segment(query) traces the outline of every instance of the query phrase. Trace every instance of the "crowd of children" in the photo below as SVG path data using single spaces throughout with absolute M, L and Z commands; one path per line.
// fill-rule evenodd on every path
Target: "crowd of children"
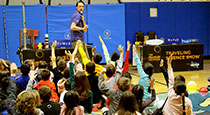
M 158 100 L 155 91 L 155 80 L 153 76 L 154 66 L 148 62 L 142 66 L 140 59 L 136 52 L 136 48 L 133 44 L 134 56 L 137 66 L 137 70 L 139 74 L 139 80 L 138 84 L 131 84 L 132 77 L 129 71 L 129 56 L 131 44 L 128 40 L 125 58 L 123 58 L 123 48 L 120 44 L 118 48 L 120 54 L 113 52 L 111 56 L 110 56 L 106 46 L 102 38 L 99 35 L 99 39 L 101 43 L 106 61 L 106 65 L 100 65 L 100 61 L 102 60 L 102 55 L 99 53 L 95 53 L 96 47 L 92 47 L 92 56 L 90 60 L 82 47 L 82 42 L 78 40 L 74 52 L 66 51 L 64 52 L 70 59 L 67 63 L 64 59 L 57 57 L 55 53 L 56 41 L 52 44 L 51 53 L 52 69 L 48 69 L 48 65 L 44 60 L 40 61 L 39 65 L 35 67 L 33 60 L 25 60 L 18 70 L 16 63 L 11 63 L 0 58 L 0 112 L 1 114 L 5 113 L 13 115 L 21 114 L 32 115 L 79 115 L 90 114 L 101 109 L 101 114 L 108 115 L 133 115 L 150 114 L 144 111 L 148 106 L 155 106 Z M 183 114 L 192 115 L 192 101 L 187 97 L 185 79 L 182 75 L 174 77 L 171 64 L 173 56 L 173 53 L 168 59 L 168 69 L 163 68 L 161 61 L 161 69 L 163 71 L 168 87 L 168 97 L 162 111 L 164 115 L 179 115 Z M 81 57 L 81 59 L 77 58 L 78 53 Z

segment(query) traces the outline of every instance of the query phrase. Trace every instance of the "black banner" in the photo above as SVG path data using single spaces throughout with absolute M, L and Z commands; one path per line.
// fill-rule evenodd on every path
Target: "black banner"
M 149 62 L 153 64 L 155 68 L 155 72 L 160 72 L 160 68 L 159 63 L 160 65 L 160 59 L 164 59 L 164 66 L 167 67 L 167 60 L 171 53 L 174 53 L 173 61 L 172 62 L 172 66 L 174 71 L 179 71 L 198 70 L 202 70 L 203 68 L 203 63 L 204 49 L 204 45 L 199 43 L 194 43 L 190 44 L 186 44 L 168 45 L 152 46 L 146 45 L 148 46 L 143 46 L 143 64 L 149 61 Z
M 37 50 L 31 49 L 27 49 L 22 51 L 23 57 L 23 61 L 25 61 L 27 59 L 32 59 L 36 62 L 43 60 L 46 61 L 49 65 L 49 66 L 53 65 L 51 63 L 51 49 L 41 49 Z M 62 57 L 64 60 L 69 61 L 70 58 L 69 57 L 65 55 L 65 50 L 70 50 L 72 53 L 74 49 L 72 48 L 55 48 L 55 56 L 58 57 Z M 87 47 L 89 54 L 90 57 L 92 57 L 92 52 L 91 54 L 92 47 Z M 79 53 L 79 52 L 80 51 L 76 52 Z

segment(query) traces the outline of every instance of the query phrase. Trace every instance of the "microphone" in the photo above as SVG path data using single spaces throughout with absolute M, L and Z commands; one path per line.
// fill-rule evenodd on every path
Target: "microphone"
M 83 12 L 82 11 L 78 13 L 82 14 L 80 15 L 83 15 Z

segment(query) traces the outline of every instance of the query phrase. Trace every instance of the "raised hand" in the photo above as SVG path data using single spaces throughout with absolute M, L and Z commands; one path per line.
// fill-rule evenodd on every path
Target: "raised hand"
M 15 63 L 12 63 L 10 66 L 11 76 L 16 76 L 16 73 L 18 69 Z
M 173 58 L 173 52 L 168 58 L 168 69 L 171 69 L 172 68 L 171 65 Z
M 99 39 L 102 44 L 103 45 L 104 45 L 104 41 L 102 39 L 100 35 L 99 38 Z
M 163 67 L 164 61 L 162 58 L 160 62 L 160 67 Z
M 73 53 L 72 55 L 71 52 L 69 50 L 65 50 L 65 54 L 70 57 L 70 60 L 71 62 L 74 57 Z
M 78 58 L 75 58 L 75 63 L 79 63 L 80 62 Z
M 2 63 L 5 67 L 9 67 L 8 66 L 5 61 L 6 60 L 0 59 L 0 63 L 1 61 Z
M 92 48 L 92 54 L 93 56 L 96 49 L 96 46 Z
M 56 66 L 56 61 L 55 50 L 56 44 L 57 46 L 57 41 L 54 41 L 51 48 L 51 57 L 52 55 L 51 59 L 52 63 L 52 68 L 54 69 Z
M 154 85 L 155 79 L 152 77 L 149 79 L 150 89 L 154 89 Z
M 118 51 L 121 53 L 123 53 L 123 48 L 120 44 L 118 47 Z
M 72 55 L 70 51 L 69 50 L 65 50 L 65 54 L 70 57 Z
M 52 45 L 52 48 L 55 48 L 57 45 L 57 41 L 54 41 Z
M 78 48 L 80 46 L 82 46 L 82 44 L 81 40 L 78 40 L 77 43 Z
M 127 42 L 127 51 L 131 50 L 130 49 L 131 44 L 128 40 Z
M 30 80 L 34 80 L 35 79 L 37 75 L 35 75 L 35 71 L 30 71 L 29 75 L 30 79 Z
M 52 56 L 51 59 L 52 62 L 56 61 L 56 57 L 54 56 Z

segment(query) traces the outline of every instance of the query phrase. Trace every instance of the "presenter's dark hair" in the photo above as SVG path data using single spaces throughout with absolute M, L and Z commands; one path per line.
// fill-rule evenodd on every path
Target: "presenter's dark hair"
M 80 0 L 76 3 L 76 7 L 77 7 L 79 3 L 83 3 L 85 6 L 85 3 L 81 0 Z

